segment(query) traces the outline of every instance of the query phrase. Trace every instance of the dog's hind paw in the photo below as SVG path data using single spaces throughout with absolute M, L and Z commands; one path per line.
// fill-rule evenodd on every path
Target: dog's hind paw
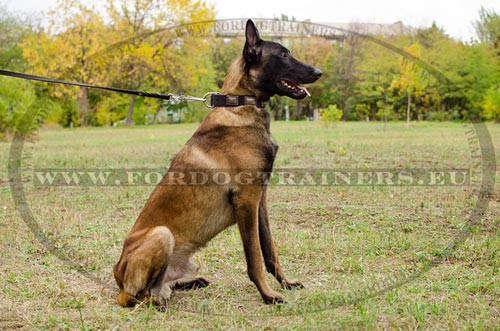
M 202 277 L 198 277 L 190 280 L 176 282 L 173 288 L 176 290 L 190 290 L 207 287 L 210 283 L 209 281 Z
M 160 310 L 166 310 L 168 306 L 168 302 L 171 296 L 172 292 L 172 291 L 169 286 L 163 286 L 161 287 L 154 287 L 156 288 L 151 289 L 149 298 L 150 302 L 154 305 Z
M 269 295 L 262 295 L 263 299 L 266 304 L 274 304 L 285 303 L 285 299 L 283 295 L 277 292 L 272 291 L 275 292 Z
M 150 297 L 150 301 L 153 305 L 157 307 L 158 310 L 165 311 L 168 307 L 168 298 L 158 295 L 156 295 Z

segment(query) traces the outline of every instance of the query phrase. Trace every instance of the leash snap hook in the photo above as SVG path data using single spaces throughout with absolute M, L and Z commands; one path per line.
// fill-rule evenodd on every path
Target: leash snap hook
M 196 97 L 192 96 L 180 95 L 175 95 L 171 94 L 170 97 L 172 99 L 177 100 L 182 102 L 183 101 L 199 101 L 204 102 L 205 100 L 205 98 Z

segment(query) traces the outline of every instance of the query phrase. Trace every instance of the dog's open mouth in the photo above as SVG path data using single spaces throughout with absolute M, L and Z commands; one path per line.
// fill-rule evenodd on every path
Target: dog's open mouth
M 293 81 L 286 79 L 281 79 L 276 82 L 277 86 L 288 95 L 292 95 L 294 97 L 300 98 L 304 98 L 306 95 L 310 97 L 311 95 L 307 89 L 299 84 Z

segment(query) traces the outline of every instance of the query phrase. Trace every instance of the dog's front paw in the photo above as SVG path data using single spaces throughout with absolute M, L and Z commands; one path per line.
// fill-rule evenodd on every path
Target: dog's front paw
M 284 303 L 285 301 L 285 299 L 283 295 L 277 292 L 273 292 L 275 291 L 272 292 L 268 294 L 262 294 L 263 299 L 266 304 L 273 304 Z
M 297 289 L 303 289 L 304 287 L 304 285 L 299 280 L 293 279 L 291 280 L 283 280 L 281 284 L 283 286 L 281 287 L 288 290 Z

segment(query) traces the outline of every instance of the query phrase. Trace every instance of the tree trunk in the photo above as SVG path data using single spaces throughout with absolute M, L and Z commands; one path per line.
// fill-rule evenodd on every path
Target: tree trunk
M 408 96 L 407 113 L 407 127 L 411 126 L 410 125 L 410 113 L 411 97 L 411 93 L 409 88 L 408 90 Z
M 136 95 L 133 95 L 130 102 L 127 116 L 126 120 L 126 124 L 128 125 L 132 125 L 133 123 L 133 115 L 136 99 Z
M 81 111 L 81 126 L 86 126 L 88 125 L 88 121 L 89 105 L 87 95 L 87 88 L 85 87 L 81 87 L 79 92 L 77 96 L 77 100 Z

